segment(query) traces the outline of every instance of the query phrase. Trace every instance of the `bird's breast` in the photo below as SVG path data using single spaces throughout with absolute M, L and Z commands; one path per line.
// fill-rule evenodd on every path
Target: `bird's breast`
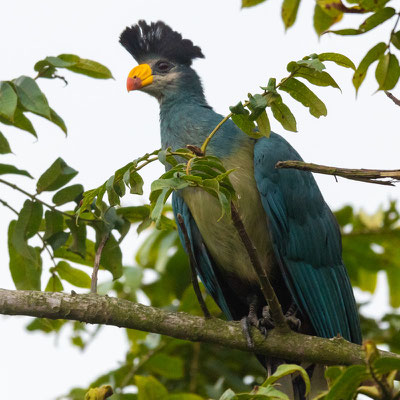
M 220 219 L 221 213 L 221 207 L 217 199 L 205 191 L 199 188 L 185 188 L 182 195 L 196 222 L 208 249 L 217 265 L 224 272 L 237 277 L 250 283 L 256 283 L 257 279 L 245 248 L 230 219 L 226 216 Z M 270 274 L 275 264 L 275 260 L 267 226 L 267 217 L 262 205 L 254 177 L 253 152 L 254 143 L 249 141 L 237 151 L 222 161 L 226 169 L 236 168 L 234 172 L 229 176 L 238 196 L 237 207 L 247 232 L 256 248 L 266 271 Z

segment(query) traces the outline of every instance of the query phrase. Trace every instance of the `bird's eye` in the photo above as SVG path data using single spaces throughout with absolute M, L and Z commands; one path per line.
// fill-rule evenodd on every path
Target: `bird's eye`
M 168 72 L 173 66 L 173 65 L 165 61 L 159 61 L 156 65 L 157 69 L 161 72 Z

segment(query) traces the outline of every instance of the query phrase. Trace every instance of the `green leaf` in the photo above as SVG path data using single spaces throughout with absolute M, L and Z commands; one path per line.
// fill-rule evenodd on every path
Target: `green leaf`
M 13 121 L 16 108 L 17 108 L 17 96 L 11 85 L 8 82 L 0 81 L 0 115 L 6 118 L 11 121 Z
M 113 276 L 114 281 L 115 280 L 121 277 L 123 272 L 122 263 L 122 253 L 118 243 L 114 236 L 110 234 L 101 254 L 100 265 L 110 272 Z M 96 247 L 95 245 L 96 252 L 102 236 L 104 234 L 104 230 L 102 233 L 97 227 L 96 232 Z
M 299 65 L 302 65 L 315 70 L 319 72 L 321 72 L 325 69 L 326 69 L 325 65 L 319 60 L 317 55 L 315 54 L 314 53 L 313 57 L 306 57 L 301 60 L 297 61 L 298 66 Z
M 371 49 L 367 53 L 361 61 L 355 72 L 353 76 L 353 84 L 355 88 L 357 93 L 359 88 L 366 76 L 369 66 L 383 55 L 386 50 L 386 44 L 382 42 L 376 45 Z
M 344 400 L 351 400 L 356 392 L 358 387 L 362 381 L 368 378 L 368 374 L 365 365 L 355 365 L 347 368 L 339 378 L 337 378 L 324 400 L 335 400 L 339 399 Z
M 291 374 L 296 372 L 300 373 L 300 374 L 304 381 L 306 388 L 306 396 L 310 390 L 310 381 L 309 377 L 307 373 L 303 368 L 296 364 L 281 364 L 277 369 L 274 374 L 269 377 L 261 386 L 266 387 L 273 384 L 277 381 L 283 377 Z
M 267 106 L 268 102 L 266 97 L 259 94 L 257 94 L 253 96 L 249 94 L 249 104 L 248 106 L 251 111 L 251 115 L 249 116 L 249 120 L 251 121 L 255 121 L 263 112 Z
M 390 372 L 396 370 L 400 371 L 400 361 L 398 358 L 382 357 L 381 357 L 374 362 L 373 366 L 376 373 L 381 374 L 385 374 Z
M 388 268 L 386 272 L 387 276 L 387 279 L 389 287 L 389 300 L 390 304 L 393 308 L 397 308 L 400 307 L 400 291 L 398 290 L 400 283 L 400 269 L 398 268 Z
M 8 247 L 10 262 L 9 260 L 9 265 L 12 278 L 17 290 L 40 290 L 41 284 L 42 261 L 40 255 L 40 249 L 31 247 L 26 245 L 26 255 L 21 253 L 19 248 L 17 249 L 14 245 L 15 228 L 16 228 L 17 221 L 11 221 L 8 232 Z
M 289 130 L 287 131 L 297 132 L 296 122 L 295 118 L 288 107 L 284 104 L 280 95 L 277 95 L 273 102 L 271 102 L 271 108 L 274 118 L 280 122 L 284 129 Z
M 166 202 L 169 196 L 172 192 L 172 190 L 167 187 L 160 191 L 154 192 L 151 193 L 151 197 L 155 197 L 151 199 L 152 207 L 151 216 L 150 214 L 151 219 L 157 223 L 160 220 L 165 202 Z
M 252 7 L 259 4 L 267 0 L 242 0 L 242 8 L 251 7 Z
M 61 247 L 54 251 L 54 257 L 60 258 L 91 267 L 92 267 L 94 263 L 95 253 L 95 243 L 88 239 L 86 239 L 86 255 L 84 259 L 79 255 L 68 250 L 68 246 L 73 242 L 71 236 L 67 241 L 65 245 Z
M 35 81 L 31 78 L 26 76 L 22 76 L 13 81 L 18 98 L 23 107 L 29 111 L 36 113 L 49 119 L 51 118 L 51 114 L 49 106 L 46 98 Z
M 229 108 L 232 113 L 235 114 L 249 115 L 249 111 L 245 109 L 242 103 L 243 102 L 239 102 L 234 106 L 230 106 Z
M 46 286 L 45 291 L 48 292 L 60 292 L 64 290 L 63 286 L 60 280 L 56 274 L 52 274 Z
M 138 389 L 138 400 L 165 400 L 168 395 L 168 391 L 158 380 L 151 376 L 135 376 L 135 383 Z
M 66 322 L 65 320 L 53 320 L 45 318 L 35 318 L 26 328 L 28 331 L 32 331 L 39 330 L 45 333 L 58 332 Z
M 271 128 L 270 123 L 266 110 L 264 110 L 262 114 L 258 117 L 256 121 L 259 132 L 261 134 L 266 137 L 269 137 L 271 132 Z
M 52 191 L 56 190 L 60 188 L 66 184 L 78 174 L 78 171 L 75 170 L 67 165 L 63 159 L 59 158 L 40 176 L 36 186 L 37 188 L 37 193 L 40 193 L 44 191 Z
M 72 237 L 72 241 L 69 247 L 69 250 L 85 258 L 86 254 L 86 225 L 82 222 L 78 225 L 76 224 L 75 219 L 66 219 L 66 223 L 69 229 Z
M 358 2 L 361 8 L 367 11 L 376 11 L 384 7 L 389 0 L 359 0 Z
M 379 90 L 390 90 L 394 88 L 397 83 L 399 79 L 400 73 L 400 69 L 399 62 L 397 58 L 394 54 L 389 53 L 381 56 L 378 63 L 375 73 L 376 79 L 379 85 Z
M 309 108 L 310 114 L 317 118 L 327 115 L 327 110 L 325 104 L 304 84 L 298 80 L 294 78 L 290 78 L 281 84 L 280 89 L 288 93 L 296 100 L 302 103 L 304 106 Z
M 74 268 L 68 263 L 64 261 L 59 261 L 55 269 L 62 279 L 77 287 L 82 288 L 90 288 L 91 284 L 91 279 L 86 273 L 81 270 Z
M 6 138 L 0 131 L 0 154 L 6 154 L 11 153 L 11 149 L 7 139 Z
M 397 32 L 392 34 L 391 37 L 391 42 L 396 48 L 400 50 L 400 31 Z
M 249 120 L 249 116 L 247 115 L 237 114 L 233 114 L 231 117 L 232 121 L 245 133 L 249 136 L 255 138 L 259 138 L 263 136 L 257 132 L 256 129 L 254 121 Z
M 178 357 L 168 355 L 164 353 L 159 353 L 152 356 L 146 364 L 146 367 L 150 369 L 151 372 L 158 374 L 168 379 L 182 379 L 184 375 L 184 364 L 182 359 Z
M 334 24 L 338 22 L 342 17 L 343 13 L 333 16 L 326 13 L 323 10 L 318 4 L 316 4 L 314 9 L 313 22 L 314 28 L 316 32 L 319 36 L 321 35 Z
M 64 121 L 63 120 L 51 107 L 50 110 L 50 116 L 49 120 L 62 129 L 62 130 L 66 135 L 67 133 L 67 128 Z
M 293 25 L 296 19 L 297 14 L 299 5 L 300 4 L 300 0 L 284 0 L 282 4 L 281 12 L 281 16 L 284 23 L 286 29 L 287 29 Z
M 116 191 L 115 189 L 114 182 L 115 177 L 111 176 L 107 181 L 105 187 L 107 193 L 110 206 L 120 205 L 120 197 Z M 99 202 L 96 202 L 96 206 L 97 204 Z
M 236 396 L 235 392 L 232 391 L 232 389 L 227 389 L 222 395 L 219 399 L 220 400 L 235 400 L 235 396 Z
M 64 232 L 64 219 L 61 213 L 51 210 L 47 210 L 45 214 L 45 226 L 46 224 L 45 232 L 43 237 L 46 242 L 51 246 L 53 250 L 57 250 L 60 247 L 65 244 L 69 236 L 68 232 Z
M 287 67 L 287 69 L 289 72 L 294 74 L 293 77 L 299 77 L 303 78 L 307 80 L 311 83 L 318 86 L 331 86 L 340 90 L 340 88 L 333 78 L 327 72 L 323 71 L 321 72 L 311 68 L 304 66 L 300 66 L 295 62 L 290 62 Z
M 359 28 L 362 34 L 372 29 L 381 24 L 395 15 L 396 12 L 394 8 L 388 7 L 380 10 L 376 12 L 365 20 L 360 26 Z
M 199 396 L 199 395 L 191 393 L 172 393 L 174 394 L 170 394 L 167 396 L 167 400 L 204 400 L 204 398 Z
M 352 29 L 352 28 L 333 31 L 327 31 L 339 35 L 359 35 L 369 31 L 381 24 L 395 15 L 396 11 L 391 7 L 387 7 L 380 10 L 376 12 L 365 20 L 359 27 L 359 29 Z
M 124 175 L 124 181 L 130 189 L 130 193 L 133 194 L 143 195 L 143 186 L 144 182 L 142 178 L 137 172 L 132 169 L 133 170 L 128 170 Z
M 186 180 L 179 178 L 172 178 L 168 179 L 159 179 L 155 181 L 152 182 L 151 187 L 151 192 L 161 190 L 165 188 L 169 188 L 175 190 L 179 190 L 189 186 L 189 184 Z
M 343 55 L 342 54 L 329 52 L 330 53 L 322 53 L 318 55 L 319 60 L 322 62 L 327 61 L 331 61 L 343 67 L 350 68 L 354 70 L 356 70 L 356 68 L 353 62 L 347 57 Z
M 123 217 L 129 221 L 129 222 L 134 223 L 140 222 L 149 217 L 150 213 L 150 206 L 146 205 L 141 206 L 121 207 L 116 210 L 117 214 Z
M 20 108 L 17 108 L 14 115 L 14 119 L 15 120 L 11 121 L 5 118 L 0 115 L 0 122 L 5 123 L 3 124 L 14 126 L 18 128 L 26 131 L 30 133 L 34 136 L 37 137 L 37 136 L 36 132 L 31 122 L 23 113 Z
M 111 72 L 108 68 L 101 64 L 95 61 L 90 60 L 81 58 L 75 55 L 69 54 L 62 54 L 56 57 L 66 62 L 69 62 L 75 64 L 66 68 L 71 71 L 77 73 L 89 76 L 94 78 L 101 79 L 106 79 L 113 78 Z
M 53 203 L 57 206 L 62 205 L 69 202 L 75 201 L 79 201 L 83 194 L 84 190 L 83 186 L 79 184 L 75 184 L 64 188 L 59 191 L 54 195 L 52 199 Z
M 75 62 L 68 61 L 64 61 L 64 60 L 58 57 L 54 57 L 50 56 L 44 59 L 48 64 L 56 68 L 66 68 L 71 66 L 75 64 Z M 38 71 L 38 68 L 37 70 L 35 65 L 35 70 Z
M 335 17 L 342 14 L 342 12 L 340 9 L 342 2 L 341 0 L 316 0 L 317 5 L 320 6 L 321 10 L 328 15 Z
M 27 171 L 18 169 L 14 165 L 4 164 L 0 164 L 0 175 L 9 174 L 21 175 L 26 176 L 30 178 L 33 178 Z
M 39 230 L 41 224 L 43 212 L 43 208 L 42 204 L 36 201 L 26 200 L 19 214 L 17 223 L 15 229 L 15 233 L 21 237 L 21 239 L 25 241 L 30 238 L 34 236 Z

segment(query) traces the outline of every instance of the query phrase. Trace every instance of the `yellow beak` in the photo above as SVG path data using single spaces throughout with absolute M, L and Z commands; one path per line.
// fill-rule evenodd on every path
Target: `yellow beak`
M 152 83 L 153 81 L 153 77 L 151 67 L 147 64 L 140 64 L 131 70 L 128 76 L 127 81 L 127 88 L 128 92 L 134 90 L 140 89 Z

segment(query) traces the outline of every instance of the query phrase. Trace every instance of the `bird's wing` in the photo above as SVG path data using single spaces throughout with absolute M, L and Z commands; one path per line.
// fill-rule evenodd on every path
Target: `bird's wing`
M 203 284 L 229 320 L 233 319 L 231 311 L 232 307 L 229 307 L 227 303 L 226 289 L 221 284 L 221 280 L 218 276 L 218 273 L 214 262 L 209 254 L 197 225 L 191 213 L 182 196 L 175 191 L 172 196 L 172 205 L 174 214 L 176 220 L 178 213 L 182 215 L 183 219 L 188 235 L 191 246 L 191 250 L 196 261 L 197 272 Z M 186 251 L 185 240 L 183 233 L 178 224 L 178 230 L 181 242 Z
M 254 150 L 254 163 L 256 183 L 261 196 L 262 203 L 267 215 L 269 228 L 273 243 L 274 251 L 279 263 L 286 283 L 300 310 L 308 316 L 318 336 L 325 337 L 333 337 L 339 334 L 348 340 L 361 343 L 361 335 L 358 314 L 351 285 L 341 257 L 341 241 L 340 232 L 335 218 L 325 202 L 311 173 L 292 169 L 276 169 L 275 164 L 281 160 L 302 160 L 297 152 L 280 136 L 273 133 L 269 139 L 264 138 L 257 141 Z

